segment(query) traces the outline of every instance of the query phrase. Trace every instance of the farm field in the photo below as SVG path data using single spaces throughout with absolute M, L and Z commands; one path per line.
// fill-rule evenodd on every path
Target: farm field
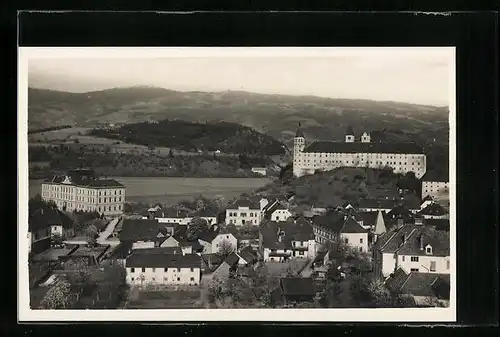
M 186 199 L 190 200 L 195 197 L 201 194 L 209 198 L 217 195 L 221 195 L 227 200 L 246 192 L 249 193 L 254 190 L 269 183 L 271 180 L 267 178 L 188 178 L 166 177 L 112 177 L 126 186 L 126 202 L 133 202 L 154 203 L 159 202 L 163 204 L 174 204 Z M 29 194 L 32 198 L 41 191 L 42 179 L 32 179 L 29 183 Z

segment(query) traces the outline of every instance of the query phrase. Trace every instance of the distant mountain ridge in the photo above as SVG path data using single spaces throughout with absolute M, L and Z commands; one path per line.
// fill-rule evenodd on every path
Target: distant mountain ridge
M 431 139 L 448 144 L 448 108 L 404 103 L 363 100 L 325 98 L 310 96 L 299 96 L 262 94 L 240 91 L 206 92 L 195 91 L 183 92 L 151 86 L 135 86 L 137 87 L 118 88 L 82 93 L 75 93 L 33 88 L 28 88 L 28 128 L 35 129 L 68 124 L 91 127 L 101 123 L 137 123 L 154 120 L 183 120 L 191 122 L 217 122 L 222 121 L 244 125 L 271 136 L 290 146 L 298 123 L 300 123 L 308 141 L 317 139 L 330 140 L 342 140 L 347 126 L 352 125 L 357 133 L 385 130 L 389 133 L 396 134 L 401 133 L 420 138 L 424 141 Z

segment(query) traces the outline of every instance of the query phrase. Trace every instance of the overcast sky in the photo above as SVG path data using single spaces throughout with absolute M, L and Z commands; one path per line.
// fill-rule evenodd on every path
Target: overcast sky
M 371 54 L 365 52 L 338 56 L 292 57 L 274 56 L 260 57 L 191 57 L 133 58 L 95 58 L 62 57 L 54 58 L 28 58 L 29 85 L 34 87 L 75 92 L 83 92 L 110 88 L 143 85 L 158 86 L 179 91 L 210 91 L 241 90 L 262 93 L 276 93 L 296 95 L 311 95 L 335 98 L 342 98 L 384 100 L 444 106 L 449 104 L 449 54 L 437 52 L 429 53 L 402 53 L 392 52 Z

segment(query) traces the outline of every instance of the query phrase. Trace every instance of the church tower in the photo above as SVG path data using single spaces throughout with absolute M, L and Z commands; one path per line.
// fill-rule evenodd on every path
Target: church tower
M 347 131 L 345 137 L 345 142 L 347 143 L 351 143 L 355 141 L 355 138 L 353 128 L 349 125 L 347 129 Z
M 303 162 L 302 157 L 302 153 L 305 147 L 305 140 L 304 133 L 302 132 L 300 123 L 299 122 L 297 129 L 296 134 L 294 138 L 293 163 L 293 172 L 294 176 L 298 177 L 302 175 L 302 168 Z

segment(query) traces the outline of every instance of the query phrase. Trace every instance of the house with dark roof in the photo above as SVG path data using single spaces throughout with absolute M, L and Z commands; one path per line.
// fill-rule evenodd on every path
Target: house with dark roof
M 430 226 L 410 224 L 406 224 L 400 227 L 379 235 L 378 239 L 373 248 L 373 256 L 374 270 L 376 274 L 381 276 L 386 277 L 395 272 L 398 268 L 402 268 L 406 273 L 413 272 L 443 274 L 450 274 L 450 239 L 449 232 L 436 229 Z
M 303 217 L 298 219 L 290 219 L 284 223 L 267 221 L 261 224 L 259 231 L 259 249 L 264 261 L 282 262 L 294 258 L 313 258 L 315 253 L 315 245 L 312 227 L 310 222 Z
M 449 174 L 448 170 L 442 170 L 438 171 L 432 170 L 434 171 L 427 171 L 425 175 L 422 178 L 422 198 L 429 196 L 434 197 L 438 199 L 445 197 L 449 197 Z
M 352 216 L 336 211 L 330 211 L 329 213 L 322 215 L 313 217 L 312 221 L 312 225 L 316 243 L 319 248 L 329 242 L 335 242 L 338 238 L 346 244 L 362 252 L 368 252 L 368 231 L 361 226 Z
M 290 278 L 281 278 L 280 280 L 279 287 L 273 291 L 271 295 L 273 304 L 276 306 L 293 307 L 300 303 L 306 302 L 313 303 L 316 295 L 316 287 L 313 278 L 299 278 L 294 277 Z
M 188 239 L 187 234 L 187 225 L 179 225 L 174 229 L 174 234 L 168 237 L 161 239 L 159 243 L 159 247 L 180 247 L 183 253 L 183 254 L 200 253 L 203 251 L 203 247 L 200 243 L 198 239 Z
M 380 211 L 388 213 L 396 207 L 403 206 L 413 213 L 420 209 L 420 204 L 418 200 L 412 198 L 410 199 L 405 199 L 393 198 L 391 199 L 363 199 L 359 200 L 357 209 L 361 212 L 367 212 Z
M 158 207 L 154 207 L 156 208 L 151 208 L 144 212 L 141 219 L 156 219 L 160 223 L 171 223 L 176 224 L 187 225 L 192 220 L 192 216 L 190 216 L 188 211 L 183 209 L 177 209 L 172 207 L 165 209 Z
M 445 274 L 412 272 L 408 273 L 402 268 L 399 268 L 385 280 L 384 284 L 391 294 L 400 296 L 411 300 L 411 302 L 420 307 L 449 306 L 450 292 L 450 274 Z
M 70 211 L 94 211 L 108 216 L 113 216 L 122 214 L 125 200 L 125 186 L 114 179 L 103 179 L 96 176 L 92 170 L 71 170 L 65 175 L 57 175 L 50 178 L 42 183 L 41 195 L 43 200 L 55 202 L 59 209 Z
M 221 279 L 230 277 L 236 273 L 238 268 L 238 263 L 240 259 L 240 257 L 234 252 L 230 254 L 225 258 L 225 259 L 214 272 L 213 277 Z
M 28 218 L 28 250 L 36 254 L 40 253 L 49 248 L 51 244 L 51 237 L 58 235 L 62 238 L 66 237 L 70 237 L 74 235 L 74 224 L 73 220 L 61 211 L 50 206 L 42 206 L 34 210 L 31 210 Z
M 215 225 L 210 227 L 207 231 L 203 232 L 198 236 L 198 240 L 201 246 L 203 246 L 203 254 L 214 254 L 220 252 L 221 248 L 228 249 L 236 250 L 238 242 L 235 236 L 231 233 L 222 229 L 219 226 Z
M 423 151 L 422 147 L 415 143 L 404 143 L 372 142 L 369 134 L 365 132 L 361 135 L 360 141 L 355 141 L 354 133 L 348 130 L 344 141 L 316 141 L 306 146 L 306 141 L 302 134 L 298 133 L 299 136 L 294 138 L 294 145 L 293 172 L 294 176 L 298 177 L 308 174 L 313 174 L 317 171 L 328 171 L 340 167 L 363 167 L 376 168 L 391 167 L 395 173 L 405 174 L 408 172 L 414 172 L 417 178 L 421 178 L 426 172 L 426 156 Z
M 424 208 L 417 213 L 417 214 L 421 216 L 425 219 L 448 219 L 449 217 L 449 213 L 445 210 L 443 206 L 436 202 L 433 202 L 429 204 Z
M 260 204 L 256 201 L 250 198 L 242 197 L 230 203 L 226 209 L 225 223 L 228 225 L 232 224 L 236 226 L 249 225 L 253 225 L 258 226 L 261 220 L 261 211 Z
M 120 242 L 132 242 L 132 249 L 152 248 L 157 247 L 159 243 L 160 225 L 156 219 L 152 220 L 136 219 L 123 219 L 123 223 L 119 236 Z
M 213 225 L 218 223 L 218 218 L 219 212 L 217 209 L 210 207 L 207 206 L 190 214 L 191 218 L 197 217 L 201 218 L 207 221 L 208 225 Z
M 263 212 L 264 218 L 267 220 L 279 222 L 285 222 L 288 218 L 292 216 L 292 214 L 285 203 L 280 201 L 277 198 L 274 202 L 270 202 L 264 207 Z
M 238 264 L 241 265 L 252 265 L 258 261 L 258 253 L 250 246 L 246 246 L 235 253 L 240 257 Z
M 125 264 L 126 270 L 126 280 L 128 284 L 133 285 L 198 285 L 201 280 L 201 268 L 202 264 L 201 257 L 196 254 L 166 254 L 135 252 L 130 255 L 126 260 Z

